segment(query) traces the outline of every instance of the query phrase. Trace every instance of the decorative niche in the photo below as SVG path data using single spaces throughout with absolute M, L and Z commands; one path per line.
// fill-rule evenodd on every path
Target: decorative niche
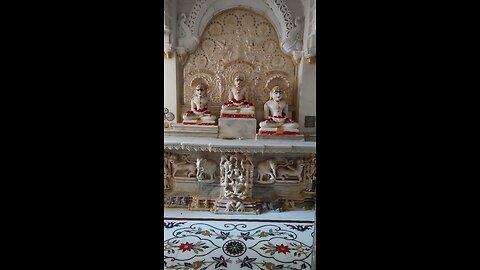
M 222 104 L 228 100 L 228 91 L 233 85 L 234 76 L 240 75 L 244 78 L 251 91 L 249 95 L 257 110 L 256 114 L 263 120 L 263 105 L 269 98 L 269 90 L 276 85 L 280 85 L 285 91 L 285 97 L 289 105 L 289 111 L 297 112 L 297 87 L 295 65 L 291 56 L 285 53 L 280 47 L 280 38 L 271 22 L 264 16 L 248 9 L 234 8 L 220 13 L 211 19 L 202 35 L 198 46 L 188 57 L 183 67 L 183 88 L 180 95 L 180 108 L 183 112 L 188 110 L 194 87 L 197 83 L 202 82 L 208 84 L 210 101 L 209 108 L 214 114 L 218 114 Z

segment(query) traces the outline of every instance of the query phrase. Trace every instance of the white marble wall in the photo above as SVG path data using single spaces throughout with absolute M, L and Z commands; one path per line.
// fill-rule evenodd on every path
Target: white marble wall
M 303 58 L 299 66 L 299 75 L 298 82 L 299 90 L 298 94 L 299 106 L 299 123 L 300 127 L 299 129 L 302 134 L 316 134 L 316 128 L 304 128 L 305 120 L 305 116 L 316 116 L 316 63 L 309 63 Z
M 177 62 L 176 55 L 173 53 L 172 58 L 168 59 L 164 57 L 164 96 L 164 107 L 168 108 L 170 112 L 175 113 L 175 119 L 171 122 L 177 123 L 179 117 L 177 105 L 178 98 L 176 93 L 177 85 L 177 81 L 175 78 L 177 77 L 176 66 Z M 181 120 L 181 114 L 180 117 Z

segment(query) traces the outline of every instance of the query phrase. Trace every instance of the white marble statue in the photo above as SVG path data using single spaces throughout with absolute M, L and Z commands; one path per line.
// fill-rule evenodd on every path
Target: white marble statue
M 208 111 L 208 105 L 209 99 L 207 95 L 207 91 L 208 89 L 207 85 L 203 84 L 198 84 L 194 90 L 194 94 L 191 100 L 191 106 L 190 110 L 186 112 L 183 116 L 183 124 L 198 125 L 215 125 L 216 121 L 216 116 L 212 115 L 210 111 Z
M 287 102 L 283 98 L 283 91 L 278 85 L 272 88 L 270 95 L 270 100 L 264 104 L 264 114 L 265 120 L 260 123 L 259 134 L 282 135 L 296 135 L 300 133 L 298 129 L 299 125 L 288 118 L 288 106 Z
M 240 76 L 236 76 L 234 79 L 234 86 L 230 89 L 229 94 L 229 101 L 225 102 L 222 106 L 221 117 L 246 118 L 254 118 L 255 110 L 253 103 L 248 101 L 249 89 L 244 83 L 244 79 Z

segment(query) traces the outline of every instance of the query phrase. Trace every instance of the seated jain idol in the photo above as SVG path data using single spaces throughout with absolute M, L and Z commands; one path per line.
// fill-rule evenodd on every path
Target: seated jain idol
M 267 135 L 299 135 L 299 124 L 294 122 L 288 118 L 288 106 L 287 102 L 283 98 L 283 90 L 278 86 L 274 86 L 270 92 L 270 100 L 264 104 L 264 116 L 265 120 L 259 123 L 260 128 L 258 134 Z
M 230 89 L 229 94 L 229 101 L 225 102 L 222 106 L 221 112 L 220 116 L 230 118 L 255 118 L 255 108 L 252 103 L 247 100 L 248 91 L 248 87 L 244 85 L 244 79 L 240 76 L 236 76 L 234 79 L 234 86 Z
M 208 105 L 209 99 L 207 95 L 208 85 L 201 83 L 196 86 L 194 90 L 194 94 L 191 100 L 191 109 L 183 115 L 183 125 L 216 125 L 216 116 L 212 115 L 210 111 L 208 111 Z

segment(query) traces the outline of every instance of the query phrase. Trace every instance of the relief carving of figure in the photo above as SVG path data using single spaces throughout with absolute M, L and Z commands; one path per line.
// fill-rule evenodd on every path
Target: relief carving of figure
M 244 204 L 240 201 L 238 201 L 235 206 L 236 210 L 236 212 L 244 212 L 245 208 Z
M 316 184 L 316 176 L 314 176 L 310 179 L 309 180 L 309 185 L 306 191 L 313 192 L 315 192 L 316 186 L 315 188 Z
M 170 161 L 172 164 L 172 177 L 175 177 L 178 171 L 184 171 L 187 177 L 192 177 L 196 176 L 196 165 L 192 163 L 189 163 L 185 161 L 178 161 L 175 159 L 174 159 Z
M 301 51 L 303 46 L 303 21 L 301 17 L 297 17 L 295 20 L 295 25 L 288 33 L 286 38 L 282 41 L 281 46 L 288 52 L 293 51 L 291 50 Z
M 187 17 L 185 13 L 181 13 L 179 17 L 179 30 L 178 46 L 184 48 L 188 50 L 193 50 L 199 42 L 199 39 L 194 35 L 193 34 L 191 30 L 186 23 Z
M 289 167 L 291 166 L 286 167 L 282 166 L 282 167 L 277 168 L 277 178 L 281 178 L 282 180 L 286 180 L 286 178 L 290 178 L 294 177 L 298 179 L 300 181 L 302 181 L 302 173 L 304 165 L 304 161 L 302 160 L 298 160 L 295 168 Z
M 170 174 L 170 170 L 168 165 L 170 164 L 167 158 L 168 157 L 164 157 L 164 189 L 168 189 L 170 188 L 169 184 Z
M 192 199 L 191 203 L 189 208 L 192 209 L 199 208 L 199 197 L 197 196 L 193 196 Z
M 234 86 L 230 89 L 229 94 L 229 101 L 225 102 L 222 106 L 221 117 L 246 118 L 255 118 L 255 108 L 252 103 L 248 101 L 249 89 L 244 83 L 245 80 L 242 76 L 238 75 L 234 79 Z
M 207 198 L 204 202 L 204 206 L 205 208 L 209 208 L 209 202 Z
M 180 197 L 179 200 L 179 205 L 186 205 L 186 197 Z
M 234 201 L 230 201 L 226 203 L 225 208 L 226 212 L 228 212 L 233 211 L 234 205 Z
M 217 89 L 217 94 L 218 98 L 222 98 L 221 97 L 224 91 L 223 86 L 223 78 L 220 73 L 221 72 L 217 72 L 216 74 L 215 81 Z
M 270 95 L 270 100 L 264 104 L 264 116 L 266 120 L 260 122 L 260 128 L 258 134 L 281 135 L 295 135 L 300 134 L 298 129 L 299 125 L 288 118 L 288 106 L 287 102 L 283 98 L 283 91 L 278 85 L 272 88 Z
M 234 198 L 245 199 L 246 197 L 247 186 L 244 175 L 243 174 L 240 169 L 236 168 L 232 168 L 234 169 L 228 171 L 226 179 L 220 184 L 223 188 L 224 192 L 224 197 L 229 198 Z
M 276 171 L 276 165 L 274 160 L 270 159 L 259 163 L 257 166 L 258 174 L 257 181 L 261 182 L 264 181 L 264 176 L 270 176 L 268 180 L 273 181 L 275 180 L 277 176 Z
M 213 180 L 215 177 L 215 173 L 217 170 L 217 164 L 213 161 L 202 158 L 197 158 L 196 162 L 197 178 L 200 182 L 202 180 L 208 175 L 210 176 L 210 180 Z
M 208 85 L 201 83 L 196 86 L 194 90 L 194 94 L 191 100 L 191 109 L 183 115 L 183 124 L 194 125 L 215 125 L 216 116 L 212 115 L 210 111 L 208 111 L 208 105 L 209 99 L 207 95 Z
M 226 203 L 225 208 L 226 212 L 234 211 L 239 212 L 244 212 L 245 208 L 244 204 L 240 201 L 234 202 L 236 201 L 230 201 Z
M 311 192 L 315 192 L 316 176 L 316 157 L 312 157 L 308 159 L 304 169 L 304 178 L 308 183 L 309 184 L 306 190 L 306 191 Z

